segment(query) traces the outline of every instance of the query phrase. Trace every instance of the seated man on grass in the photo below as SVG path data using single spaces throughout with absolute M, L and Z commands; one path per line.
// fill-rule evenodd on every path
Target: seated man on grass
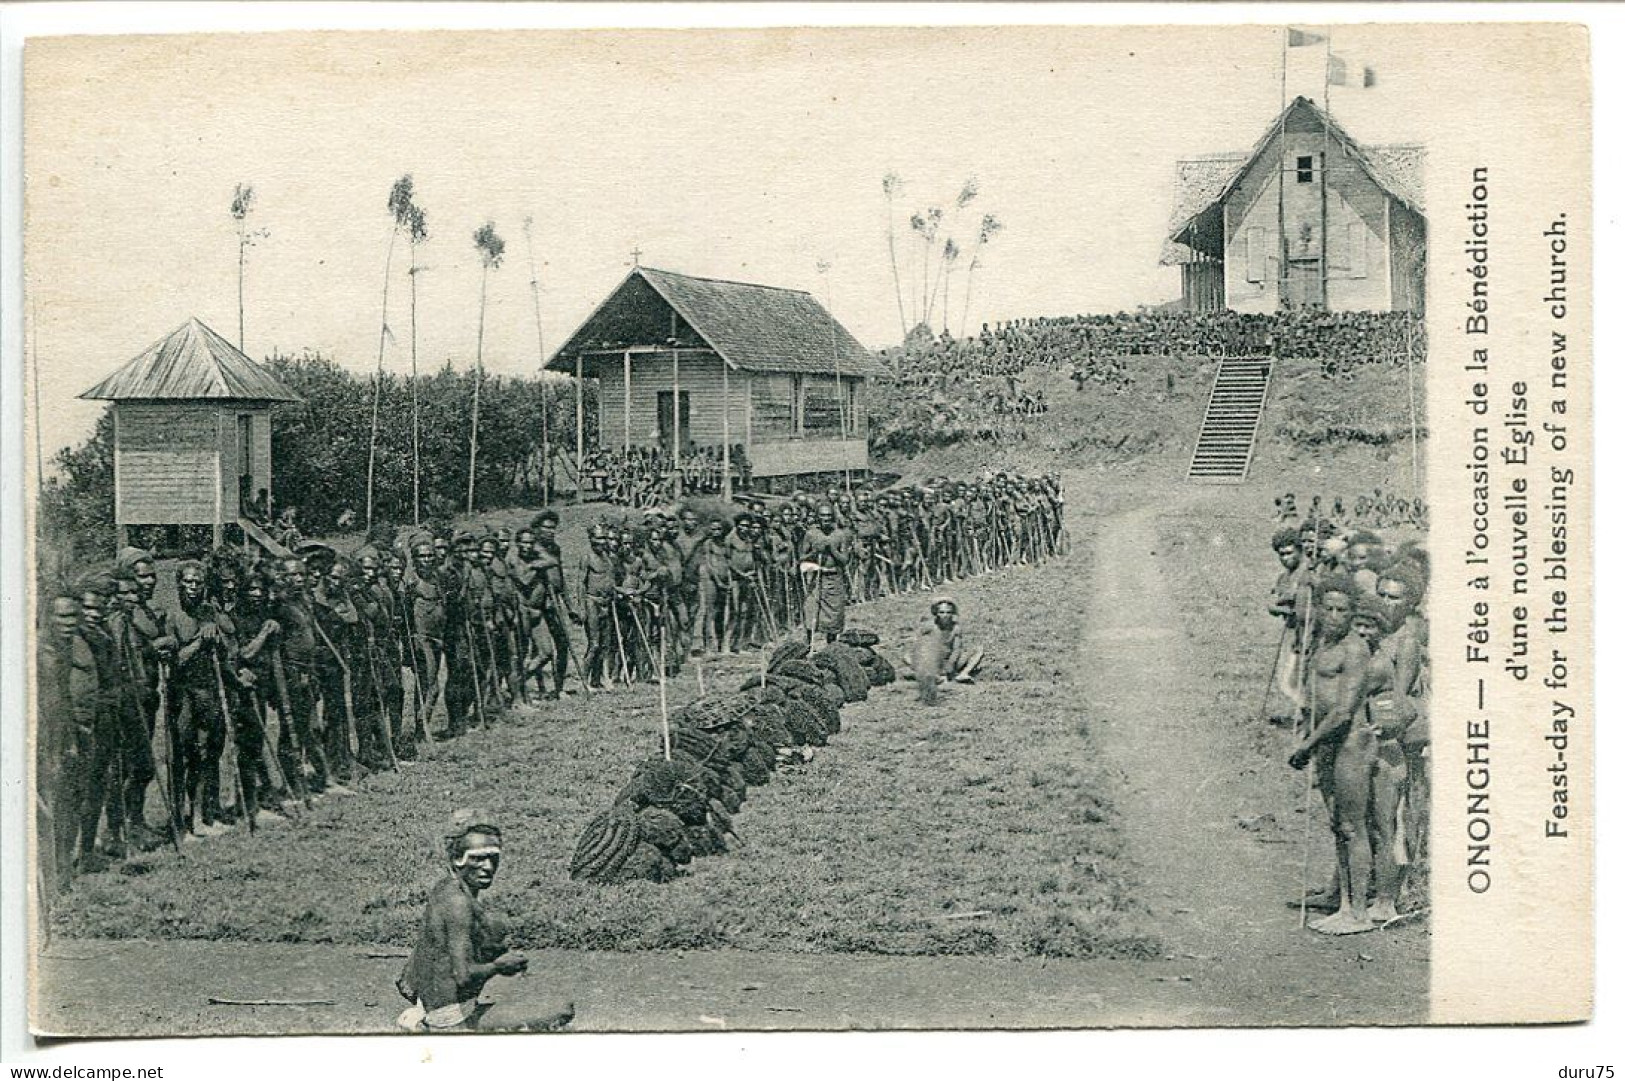
M 558 1031 L 574 1017 L 573 1003 L 551 1012 L 530 1010 L 516 1004 L 504 1006 L 480 998 L 489 981 L 496 976 L 519 976 L 528 972 L 528 958 L 508 948 L 499 918 L 486 912 L 479 895 L 492 885 L 501 859 L 501 831 L 490 816 L 466 811 L 456 814 L 444 840 L 449 874 L 433 887 L 427 901 L 417 944 L 395 986 L 411 1004 L 398 1018 L 400 1028 L 421 1033 L 447 1033 L 477 1031 L 521 1032 Z
M 983 660 L 984 651 L 966 646 L 958 620 L 957 603 L 945 595 L 933 601 L 928 616 L 922 617 L 917 631 L 912 655 L 904 673 L 905 678 L 915 679 L 919 688 L 919 700 L 927 704 L 935 704 L 938 680 L 946 680 L 962 683 L 971 683 Z

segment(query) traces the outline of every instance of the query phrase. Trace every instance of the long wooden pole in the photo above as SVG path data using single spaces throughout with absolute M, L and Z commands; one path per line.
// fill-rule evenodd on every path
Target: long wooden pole
M 669 621 L 669 613 L 663 613 L 660 632 L 660 656 L 657 667 L 659 682 L 659 698 L 661 717 L 663 750 L 666 761 L 672 761 L 672 746 L 668 704 L 666 672 L 667 656 L 667 634 L 666 625 Z
M 416 261 L 418 239 L 412 238 L 410 242 L 411 265 L 409 269 L 410 299 L 410 318 L 412 389 L 412 452 L 413 474 L 413 525 L 421 524 L 421 495 L 420 486 L 421 464 L 421 429 L 419 395 L 419 375 L 417 345 L 417 295 L 416 278 L 421 269 Z
M 1330 128 L 1331 118 L 1329 98 L 1330 89 L 1331 37 L 1329 29 L 1326 35 L 1326 62 L 1323 81 L 1323 97 L 1322 102 L 1324 113 L 1322 124 L 1323 141 L 1321 159 L 1320 208 L 1320 254 L 1321 308 L 1330 311 L 1329 284 L 1329 258 L 1330 250 L 1328 230 L 1329 208 L 1330 142 Z
M 576 471 L 577 504 L 584 500 L 584 387 L 582 355 L 578 352 L 576 356 L 575 375 Z
M 623 353 L 623 453 L 629 453 L 631 442 L 630 426 L 631 422 L 631 403 L 630 390 L 631 368 L 631 351 L 626 349 Z
M 722 367 L 722 428 L 723 450 L 722 458 L 723 494 L 725 502 L 731 503 L 733 498 L 731 460 L 731 439 L 730 424 L 731 402 L 728 373 L 728 360 L 719 356 Z
M 1415 376 L 1414 372 L 1415 356 L 1415 324 L 1408 324 L 1406 336 L 1406 363 L 1408 388 L 1413 490 L 1413 501 L 1421 497 L 1423 489 L 1419 456 L 1419 439 Z
M 844 483 L 847 494 L 851 495 L 852 481 L 850 464 L 846 457 L 845 443 L 849 437 L 845 391 L 843 385 L 840 354 L 835 320 L 833 314 L 833 293 L 828 270 L 825 270 L 826 311 L 831 341 L 832 363 L 834 368 L 840 432 L 842 446 L 840 451 L 843 461 Z M 945 299 L 945 321 L 946 317 L 946 303 Z
M 381 324 L 376 366 L 374 375 L 366 488 L 366 503 L 365 522 L 369 531 L 373 523 L 374 513 L 375 471 L 379 426 L 381 392 L 384 360 L 388 335 L 388 303 L 393 250 L 399 231 L 399 224 L 392 226 L 387 251 L 381 309 Z
M 1277 222 L 1278 238 L 1274 304 L 1277 311 L 1286 307 L 1285 301 L 1290 273 L 1290 245 L 1285 225 L 1284 193 L 1287 174 L 1287 149 L 1285 137 L 1287 70 L 1290 29 L 1282 29 L 1281 67 L 1281 110 L 1278 116 L 1276 135 L 1278 161 L 1276 170 L 1277 202 Z
M 549 423 L 550 397 L 546 380 L 546 358 L 540 312 L 539 287 L 531 235 L 532 219 L 526 218 L 524 224 L 527 252 L 531 274 L 530 283 L 533 301 L 533 311 L 538 347 L 538 362 L 541 373 L 539 387 L 541 398 L 542 481 L 544 503 L 551 503 L 550 467 L 551 461 Z
M 474 375 L 473 401 L 470 433 L 466 512 L 472 514 L 474 509 L 475 481 L 481 388 L 483 372 L 483 338 L 489 266 L 488 261 L 482 270 L 479 316 L 477 334 L 476 363 Z

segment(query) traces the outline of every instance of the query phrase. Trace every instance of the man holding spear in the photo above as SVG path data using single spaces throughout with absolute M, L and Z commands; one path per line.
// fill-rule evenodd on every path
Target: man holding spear
M 177 569 L 177 604 L 164 615 L 165 646 L 174 649 L 169 688 L 171 713 L 180 720 L 173 791 L 179 817 L 192 835 L 206 836 L 219 832 L 219 762 L 227 741 L 224 689 L 219 677 L 221 653 L 230 647 L 229 633 L 222 630 L 219 613 L 206 597 L 206 578 L 203 564 L 188 560 Z

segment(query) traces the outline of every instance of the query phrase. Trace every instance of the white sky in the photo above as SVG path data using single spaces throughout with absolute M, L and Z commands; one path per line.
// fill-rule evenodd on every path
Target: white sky
M 250 253 L 247 284 L 247 351 L 317 349 L 362 372 L 376 363 L 390 184 L 411 172 L 431 226 L 420 284 L 420 359 L 472 364 L 479 272 L 471 232 L 488 217 L 508 243 L 508 261 L 492 275 L 485 362 L 492 373 L 535 371 L 537 356 L 522 220 L 533 216 L 545 340 L 551 351 L 627 271 L 635 245 L 649 266 L 826 292 L 816 265 L 828 260 L 835 313 L 870 347 L 895 343 L 900 332 L 886 249 L 881 176 L 894 169 L 906 182 L 897 213 L 902 247 L 908 210 L 949 202 L 971 174 L 982 189 L 959 230 L 968 241 L 976 214 L 994 212 L 1006 223 L 978 272 L 969 326 L 997 318 L 1130 308 L 1177 294 L 1177 271 L 1156 266 L 1178 157 L 1249 147 L 1280 108 L 1280 28 L 824 30 L 585 33 L 523 32 L 34 39 L 26 55 L 27 278 L 37 313 L 46 453 L 83 437 L 100 407 L 74 396 L 193 314 L 236 339 L 236 243 L 228 208 L 236 183 L 252 183 L 259 199 L 251 223 L 270 232 Z M 1379 71 L 1376 89 L 1332 90 L 1332 109 L 1358 139 L 1426 142 L 1425 111 L 1414 108 L 1445 60 L 1397 26 L 1338 28 L 1334 51 Z M 389 318 L 399 336 L 385 366 L 407 370 L 404 260 L 398 250 Z M 1288 92 L 1320 97 L 1319 49 L 1296 50 Z

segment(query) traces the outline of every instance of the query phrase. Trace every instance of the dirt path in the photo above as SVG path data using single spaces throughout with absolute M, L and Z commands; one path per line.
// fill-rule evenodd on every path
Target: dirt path
M 1077 658 L 1098 741 L 1125 782 L 1119 805 L 1129 851 L 1138 867 L 1143 901 L 1157 919 L 1157 930 L 1175 960 L 1189 960 L 1193 1007 L 1211 1023 L 1254 1023 L 1262 1016 L 1293 1024 L 1419 1020 L 1426 1008 L 1426 949 L 1418 927 L 1332 940 L 1298 928 L 1298 912 L 1288 906 L 1302 879 L 1303 814 L 1297 807 L 1273 805 L 1281 785 L 1260 783 L 1262 764 L 1232 718 L 1216 717 L 1207 666 L 1187 638 L 1165 560 L 1157 555 L 1157 517 L 1182 511 L 1163 502 L 1109 516 L 1101 525 L 1084 643 Z M 1328 875 L 1330 847 L 1318 807 L 1309 821 L 1312 875 Z M 1240 826 L 1268 811 L 1286 827 L 1254 834 Z M 1185 511 L 1200 515 L 1205 492 L 1188 492 L 1178 498 Z

